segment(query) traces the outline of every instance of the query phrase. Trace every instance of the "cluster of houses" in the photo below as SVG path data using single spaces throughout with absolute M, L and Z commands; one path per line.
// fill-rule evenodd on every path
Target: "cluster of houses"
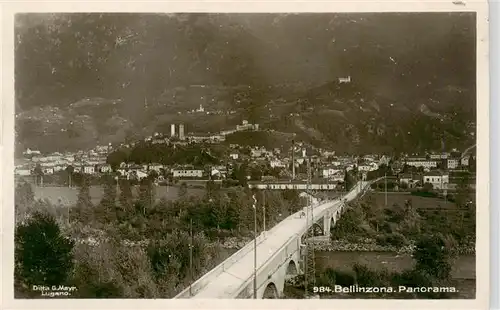
M 36 173 L 35 169 L 40 169 L 44 175 L 51 175 L 66 169 L 71 166 L 74 172 L 89 174 L 111 172 L 111 166 L 106 163 L 106 159 L 111 147 L 109 146 L 99 146 L 87 152 L 82 151 L 74 152 L 67 152 L 63 154 L 59 152 L 43 155 L 37 150 L 31 150 L 28 148 L 23 154 L 23 158 L 15 165 L 15 174 L 21 176 L 28 176 Z
M 309 171 L 313 180 L 313 187 L 320 190 L 334 190 L 338 184 L 343 184 L 346 173 L 356 168 L 362 178 L 366 179 L 369 173 L 377 170 L 383 165 L 390 167 L 394 175 L 398 175 L 398 182 L 412 188 L 429 182 L 436 189 L 450 189 L 450 171 L 459 170 L 469 166 L 472 155 L 465 155 L 455 150 L 449 153 L 429 154 L 424 156 L 404 155 L 398 159 L 383 155 L 347 156 L 337 156 L 334 151 L 311 147 L 301 142 L 294 142 L 291 148 L 287 150 L 279 148 L 267 149 L 263 147 L 246 147 L 235 144 L 229 144 L 229 151 L 221 161 L 225 165 L 199 167 L 174 165 L 169 166 L 156 163 L 139 165 L 123 162 L 114 172 L 105 159 L 111 150 L 111 145 L 99 146 L 88 152 L 81 151 L 73 153 L 69 152 L 62 154 L 57 152 L 43 156 L 39 151 L 27 149 L 24 153 L 24 161 L 15 167 L 15 175 L 24 176 L 35 174 L 35 169 L 40 169 L 44 175 L 54 174 L 71 166 L 75 172 L 93 175 L 113 172 L 119 177 L 141 179 L 151 175 L 154 170 L 159 182 L 166 177 L 177 179 L 225 179 L 231 172 L 232 168 L 244 162 L 248 163 L 250 168 L 260 169 L 264 167 L 261 179 L 249 183 L 251 187 L 278 189 L 301 189 L 306 185 Z M 158 133 L 144 139 L 151 144 L 174 143 L 187 143 L 208 142 L 219 143 L 225 140 L 225 135 L 238 131 L 259 130 L 258 124 L 253 124 L 243 121 L 241 125 L 237 125 L 235 129 L 224 131 L 214 135 L 184 135 L 185 126 L 181 123 L 178 130 L 172 124 L 169 138 Z M 413 167 L 414 173 L 401 173 L 404 166 Z M 269 168 L 280 173 L 278 177 L 275 172 L 272 177 L 266 174 Z M 121 146 L 130 147 L 136 143 Z M 307 170 L 308 164 L 311 169 Z

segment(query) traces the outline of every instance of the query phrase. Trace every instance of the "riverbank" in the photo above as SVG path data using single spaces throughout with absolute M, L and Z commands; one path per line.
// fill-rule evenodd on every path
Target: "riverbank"
M 333 240 L 333 241 L 326 237 L 317 237 L 312 240 L 316 251 L 329 252 L 391 252 L 401 254 L 410 254 L 414 251 L 415 245 L 413 242 L 407 245 L 401 247 L 397 247 L 388 245 L 380 245 L 376 243 L 376 240 L 367 238 L 361 239 L 357 242 L 353 242 L 345 240 Z M 237 250 L 245 246 L 245 245 L 253 240 L 251 237 L 230 237 L 221 242 L 220 246 L 225 249 L 232 250 Z M 457 247 L 456 251 L 458 255 L 471 255 L 475 254 L 475 244 L 472 242 L 466 246 Z
M 314 245 L 315 250 L 326 252 L 392 252 L 400 254 L 409 254 L 413 253 L 415 246 L 414 241 L 409 244 L 401 247 L 397 247 L 388 245 L 380 245 L 376 243 L 376 240 L 366 238 L 354 243 L 346 240 L 333 240 L 317 239 L 312 241 Z M 475 254 L 475 246 L 472 242 L 465 246 L 456 247 L 456 251 L 458 255 L 470 255 Z

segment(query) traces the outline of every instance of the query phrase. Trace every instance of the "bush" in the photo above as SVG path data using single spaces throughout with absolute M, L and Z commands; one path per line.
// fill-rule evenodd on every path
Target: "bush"
M 451 265 L 449 261 L 449 251 L 446 247 L 446 243 L 443 237 L 436 235 L 430 235 L 428 236 L 423 236 L 417 241 L 415 250 L 413 254 L 416 261 L 416 265 L 415 269 L 420 272 L 428 274 L 434 278 L 442 280 L 450 278 L 451 269 Z
M 37 212 L 24 224 L 19 225 L 16 229 L 15 234 L 15 275 L 16 281 L 20 283 L 25 287 L 29 287 L 32 285 L 64 285 L 73 267 L 73 258 L 72 253 L 74 242 L 63 236 L 54 218 L 45 214 Z
M 353 267 L 353 271 L 355 272 L 356 276 L 356 281 L 359 286 L 370 287 L 377 287 L 386 286 L 390 281 L 389 275 L 387 271 L 377 271 L 369 269 L 367 266 L 356 263 Z
M 334 270 L 334 276 L 335 282 L 334 280 L 334 285 L 348 286 L 353 285 L 356 283 L 356 279 L 355 274 L 352 273 L 354 272 L 346 272 L 342 271 Z
M 391 233 L 377 236 L 376 241 L 377 244 L 383 246 L 393 246 L 399 248 L 407 244 L 407 240 L 406 239 L 402 234 L 395 232 Z

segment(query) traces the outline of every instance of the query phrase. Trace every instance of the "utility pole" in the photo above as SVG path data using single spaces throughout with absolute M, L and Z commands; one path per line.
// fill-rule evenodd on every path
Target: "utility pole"
M 263 231 L 266 232 L 266 193 L 264 189 L 263 192 Z
M 295 180 L 295 140 L 292 140 L 292 157 L 291 155 L 292 161 L 292 180 Z
M 190 245 L 189 247 L 190 251 L 189 255 L 190 273 L 190 283 L 189 290 L 190 296 L 192 296 L 192 292 L 193 274 L 193 244 L 194 246 L 193 237 L 193 221 L 191 217 L 190 222 Z
M 387 207 L 387 174 L 386 172 L 384 177 L 385 185 L 385 207 Z
M 253 206 L 254 212 L 254 269 L 253 290 L 253 298 L 257 300 L 257 280 L 256 276 L 257 272 L 257 240 L 256 242 L 257 236 L 257 220 L 256 203 L 256 199 L 254 194 L 253 198 L 254 202 Z
M 307 161 L 308 179 L 307 187 L 308 199 L 308 204 L 306 208 L 306 226 L 307 230 L 306 237 L 306 242 L 305 273 L 304 271 L 305 279 L 305 284 L 304 286 L 305 292 L 306 299 L 309 295 L 309 289 L 310 285 L 314 286 L 315 280 L 315 268 L 314 245 L 313 239 L 314 237 L 314 218 L 312 201 L 311 190 L 311 173 L 310 160 L 308 157 Z

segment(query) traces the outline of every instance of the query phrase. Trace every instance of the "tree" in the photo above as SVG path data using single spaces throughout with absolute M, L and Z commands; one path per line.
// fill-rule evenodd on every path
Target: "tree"
M 26 224 L 22 224 L 16 227 L 15 236 L 15 273 L 16 281 L 24 288 L 31 287 L 31 285 L 63 285 L 67 279 L 69 274 L 73 267 L 72 253 L 74 242 L 62 236 L 60 229 L 54 219 L 46 214 L 37 212 L 33 216 Z
M 98 207 L 95 209 L 95 213 L 99 215 L 98 218 L 104 220 L 104 222 L 111 222 L 117 219 L 117 214 L 116 201 L 117 193 L 117 189 L 115 183 L 115 181 L 111 175 L 106 175 L 103 179 L 103 196 Z
M 73 183 L 72 178 L 73 180 L 74 167 L 72 165 L 68 165 L 65 170 L 66 174 L 68 178 L 68 186 L 72 187 L 72 181 Z
M 206 195 L 208 199 L 212 198 L 216 195 L 219 188 L 219 187 L 213 180 L 209 180 L 206 185 Z
M 34 193 L 32 188 L 30 184 L 26 182 L 16 185 L 15 196 L 15 208 L 16 216 L 23 216 L 27 211 L 34 203 Z
M 124 151 L 120 150 L 117 150 L 109 154 L 106 160 L 107 164 L 109 164 L 113 170 L 116 170 L 122 162 L 127 162 L 128 160 L 128 156 Z
M 37 163 L 34 169 L 33 173 L 35 177 L 35 184 L 38 184 L 38 180 L 39 178 L 42 179 L 44 174 L 41 165 L 38 163 Z
M 186 197 L 187 195 L 187 186 L 186 182 L 182 182 L 179 188 L 178 195 L 180 199 L 181 197 L 181 199 Z
M 121 205 L 124 210 L 130 210 L 130 209 L 132 205 L 133 196 L 131 186 L 129 180 L 123 179 L 125 180 L 121 180 L 120 185 L 120 191 L 119 200 Z
M 424 183 L 423 187 L 423 191 L 426 192 L 431 192 L 433 188 L 433 185 L 431 183 L 425 182 L 427 183 Z
M 449 259 L 448 249 L 446 248 L 446 244 L 443 237 L 439 235 L 425 235 L 417 241 L 413 256 L 416 262 L 415 270 L 428 274 L 433 277 L 440 280 L 447 279 L 449 278 L 451 270 L 451 266 Z
M 469 161 L 468 170 L 471 172 L 475 173 L 476 171 L 476 157 L 474 156 L 470 156 Z
M 103 193 L 103 197 L 101 201 L 101 205 L 107 208 L 111 208 L 115 206 L 116 197 L 117 195 L 117 191 L 115 183 L 115 180 L 111 177 L 113 176 L 105 176 L 104 179 L 103 186 L 104 184 Z
M 146 207 L 147 208 L 149 208 L 153 206 L 155 201 L 155 195 L 153 183 L 151 179 L 149 178 L 145 178 L 141 180 L 139 188 L 139 201 L 143 208 L 143 214 L 145 214 Z
M 90 193 L 90 181 L 88 177 L 87 176 L 83 176 L 79 191 L 77 203 L 77 207 L 80 208 L 88 208 L 92 207 L 92 205 Z

